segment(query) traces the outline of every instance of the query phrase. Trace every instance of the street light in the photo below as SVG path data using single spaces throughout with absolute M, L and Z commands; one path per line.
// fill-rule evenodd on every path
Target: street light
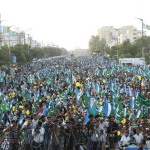
M 29 38 L 30 34 L 27 34 L 28 38 L 28 55 L 29 53 Z
M 143 19 L 139 18 L 135 18 L 135 19 L 139 19 L 142 23 L 142 57 L 144 57 L 143 51 L 144 51 L 143 38 Z
M 2 36 L 2 32 L 0 32 L 0 48 L 1 50 L 2 40 L 3 39 L 5 38 L 2 38 L 1 34 Z M 7 20 L 0 20 L 0 25 L 1 27 L 1 23 L 4 21 L 5 21 Z M 1 19 L 1 15 L 0 18 Z
M 117 36 L 114 36 L 117 39 L 117 59 L 118 59 L 118 37 Z M 119 29 L 115 29 L 114 27 L 113 29 L 115 29 L 117 32 Z M 112 36 L 112 32 L 110 32 Z M 112 27 L 111 27 L 112 28 Z
M 24 35 L 24 42 L 23 42 L 25 45 L 25 31 L 22 31 L 21 33 L 20 31 L 21 37 L 22 40 L 22 35 Z
M 9 35 L 9 56 L 10 54 L 10 33 Z M 6 26 L 6 27 L 8 30 L 9 33 L 10 28 L 15 25 L 11 25 L 13 26 Z

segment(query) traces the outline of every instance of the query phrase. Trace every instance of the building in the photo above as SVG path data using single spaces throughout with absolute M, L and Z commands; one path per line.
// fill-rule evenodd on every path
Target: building
M 24 32 L 19 31 L 18 28 L 15 28 L 12 32 L 11 30 L 9 31 L 7 27 L 3 26 L 3 32 L 1 34 L 1 44 L 2 46 L 6 45 L 10 46 L 8 45 L 13 46 L 14 46 L 18 44 L 22 44 L 21 45 L 25 43 L 25 41 Z
M 124 26 L 118 29 L 117 30 L 112 27 L 114 26 L 105 26 L 99 29 L 98 30 L 98 35 L 100 39 L 100 40 L 105 39 L 107 44 L 111 47 L 117 44 L 117 40 L 114 40 L 110 38 L 111 34 L 115 37 L 119 38 L 118 39 L 118 44 L 122 44 L 125 40 L 129 39 L 132 44 L 134 41 L 142 36 L 142 32 L 141 30 L 137 30 L 137 28 L 133 26 Z M 146 35 L 146 33 L 147 32 L 143 31 L 143 35 Z
M 124 64 L 129 65 L 145 65 L 145 58 L 119 58 L 119 64 L 121 64 L 126 65 Z

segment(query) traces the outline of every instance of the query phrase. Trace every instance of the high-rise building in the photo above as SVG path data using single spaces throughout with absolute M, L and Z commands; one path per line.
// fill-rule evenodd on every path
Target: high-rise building
M 117 40 L 113 40 L 110 38 L 110 34 L 114 35 L 113 36 L 118 38 L 118 44 L 122 44 L 125 40 L 129 39 L 132 44 L 134 41 L 142 36 L 142 32 L 141 30 L 137 30 L 137 28 L 133 26 L 124 26 L 116 30 L 112 27 L 114 26 L 105 26 L 99 29 L 98 30 L 98 35 L 100 39 L 101 41 L 101 39 L 105 39 L 108 46 L 109 45 L 111 47 L 117 44 Z M 146 35 L 146 33 L 147 32 L 143 31 L 143 35 Z

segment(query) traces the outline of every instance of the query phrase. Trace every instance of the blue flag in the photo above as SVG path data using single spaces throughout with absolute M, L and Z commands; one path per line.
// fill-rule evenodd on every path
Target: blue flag
M 22 35 L 22 39 L 26 38 L 24 37 L 26 36 Z
M 43 114 L 46 118 L 47 114 L 47 108 L 46 105 L 43 111 L 43 112 L 42 116 Z
M 15 64 L 16 62 L 16 56 L 12 56 L 12 60 Z
M 143 22 L 142 24 L 142 28 L 145 29 L 146 29 L 146 26 Z
M 12 35 L 12 31 L 10 29 L 9 31 L 9 35 Z
M 0 32 L 2 32 L 2 26 L 0 24 Z

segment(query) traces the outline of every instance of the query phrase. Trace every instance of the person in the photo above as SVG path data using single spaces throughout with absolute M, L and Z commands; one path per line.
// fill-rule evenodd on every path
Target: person
M 38 121 L 38 123 L 34 129 L 32 129 L 33 143 L 33 150 L 40 150 L 40 146 L 41 147 L 44 149 L 42 146 L 42 144 L 44 140 L 44 136 L 45 130 L 42 126 L 42 122 L 40 121 Z
M 48 116 L 44 125 L 45 132 L 44 137 L 44 141 L 45 149 L 48 149 L 48 145 L 50 144 L 50 137 L 49 130 L 51 123 L 51 117 Z
M 143 143 L 140 143 L 139 145 L 139 149 L 137 150 L 143 150 L 144 146 Z
M 118 125 L 115 121 L 114 122 L 115 118 L 112 114 L 112 116 L 110 116 L 110 121 L 108 129 L 108 135 L 110 143 L 110 146 L 113 147 L 115 146 L 113 145 L 118 143 L 118 138 L 117 134 L 118 130 Z
M 12 150 L 18 150 L 19 146 L 19 135 L 20 135 L 18 130 L 17 125 L 15 120 L 12 120 L 8 128 L 4 129 L 3 133 L 4 131 L 4 133 L 9 131 L 9 149 Z
M 133 136 L 130 138 L 130 142 L 129 145 L 135 145 L 136 143 L 136 141 L 134 137 Z
M 35 127 L 36 126 L 38 122 L 37 117 L 37 113 L 35 113 L 33 114 L 33 118 L 32 123 L 34 129 Z
M 108 127 L 106 123 L 104 122 L 105 120 L 105 118 L 101 116 L 100 119 L 99 126 L 100 130 L 100 134 L 99 137 L 100 135 L 100 140 L 102 144 L 102 146 L 101 144 L 102 148 L 103 150 L 106 144 L 106 140 L 107 136 L 106 131 L 106 127 Z
M 137 130 L 135 136 L 134 134 L 135 141 L 136 139 L 136 144 L 138 144 L 138 146 L 141 142 L 143 138 L 142 134 L 139 133 L 139 130 Z
M 146 145 L 148 149 L 149 150 L 150 148 L 150 136 L 148 136 L 146 141 Z
M 71 133 L 70 123 L 68 120 L 66 123 L 66 128 L 67 129 L 63 130 L 63 134 L 65 135 L 64 144 L 64 150 L 73 150 L 73 137 Z
M 92 144 L 90 148 L 89 147 L 90 150 L 95 149 L 96 149 L 96 150 L 100 148 L 99 141 L 100 141 L 100 137 L 99 136 L 100 132 L 99 121 L 96 121 L 95 126 L 94 128 L 90 130 Z
M 123 146 L 125 146 L 129 145 L 130 139 L 128 131 L 125 131 L 127 132 L 123 135 L 122 136 L 120 141 L 123 142 L 125 142 L 125 145 Z
M 55 120 L 52 129 L 51 127 L 49 131 L 51 138 L 51 147 L 50 145 L 51 149 L 52 150 L 60 150 L 61 135 L 59 126 L 58 125 L 58 120 Z
M 89 150 L 91 149 L 92 142 L 91 137 L 89 132 L 91 128 L 91 124 L 93 126 L 92 122 L 94 121 L 93 114 L 89 114 L 88 118 L 89 116 L 89 120 L 86 125 L 87 131 L 88 140 L 88 144 Z
M 31 144 L 32 140 L 32 121 L 30 117 L 28 117 L 27 120 L 27 125 L 23 125 L 21 129 L 22 132 L 23 130 L 24 134 L 24 138 L 25 150 L 31 150 L 31 146 L 32 142 Z

